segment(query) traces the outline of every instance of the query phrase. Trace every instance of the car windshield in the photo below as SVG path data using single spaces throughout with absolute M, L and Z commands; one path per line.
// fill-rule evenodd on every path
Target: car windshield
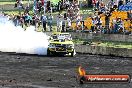
M 69 34 L 54 34 L 54 36 L 53 34 L 51 38 L 54 40 L 56 39 L 61 40 L 72 40 L 71 35 Z
M 58 36 L 57 35 L 53 35 L 52 38 L 54 39 L 58 39 Z

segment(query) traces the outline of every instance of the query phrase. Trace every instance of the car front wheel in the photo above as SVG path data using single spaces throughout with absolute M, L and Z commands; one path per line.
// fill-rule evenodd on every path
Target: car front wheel
M 74 57 L 75 50 L 74 49 L 71 53 L 71 57 Z

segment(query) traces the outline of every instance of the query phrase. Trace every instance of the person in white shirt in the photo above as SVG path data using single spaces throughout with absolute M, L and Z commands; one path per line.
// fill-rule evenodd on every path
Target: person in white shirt
M 49 31 L 52 31 L 52 26 L 53 16 L 50 14 L 47 19 L 48 19 L 48 21 Z
M 57 31 L 60 32 L 62 31 L 62 24 L 63 16 L 59 13 L 57 17 Z
M 42 15 L 41 18 L 42 25 L 43 27 L 42 31 L 46 31 L 46 27 L 47 17 L 44 15 Z
M 70 29 L 71 25 L 71 21 L 69 17 L 67 17 L 68 26 Z
M 78 14 L 76 22 L 77 28 L 79 26 L 81 19 L 81 18 L 80 14 Z

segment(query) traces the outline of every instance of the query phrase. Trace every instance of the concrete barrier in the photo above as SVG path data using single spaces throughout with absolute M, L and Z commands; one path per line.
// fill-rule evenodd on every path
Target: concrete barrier
M 71 34 L 73 39 L 80 39 L 91 40 L 104 41 L 110 41 L 123 42 L 132 42 L 132 36 L 130 35 L 116 34 L 93 34 L 95 33 L 91 34 L 93 33 L 89 33 L 75 32 L 70 32 L 70 34 Z M 49 32 L 46 32 L 47 35 L 51 35 L 53 33 Z
M 132 57 L 132 49 L 122 48 L 107 47 L 98 46 L 86 45 L 77 44 L 76 46 L 75 44 L 75 49 L 77 53 L 90 54 L 105 55 L 119 56 L 124 57 Z
M 79 39 L 92 40 L 105 41 L 111 41 L 124 42 L 132 42 L 132 36 L 130 35 L 116 34 L 95 34 L 85 33 L 81 33 L 71 32 L 71 34 L 74 40 L 75 38 Z

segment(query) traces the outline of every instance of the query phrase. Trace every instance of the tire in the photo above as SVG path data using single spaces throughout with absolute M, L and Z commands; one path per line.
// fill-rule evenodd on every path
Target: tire
M 74 51 L 75 53 L 74 49 L 71 53 L 71 57 L 74 57 Z
M 47 56 L 50 56 L 50 51 L 51 50 L 47 49 Z

